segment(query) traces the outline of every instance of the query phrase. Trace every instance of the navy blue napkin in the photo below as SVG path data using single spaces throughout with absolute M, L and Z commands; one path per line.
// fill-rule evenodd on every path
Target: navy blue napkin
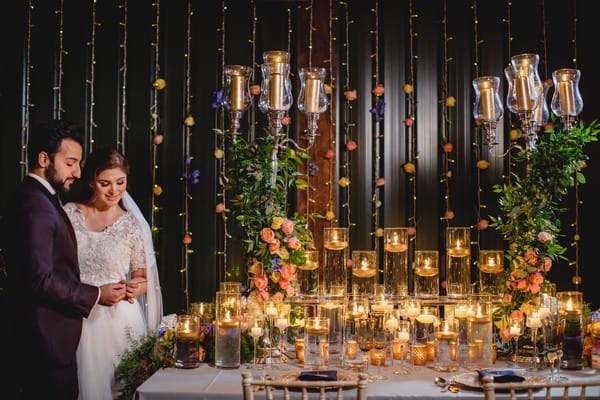
M 337 370 L 323 370 L 321 371 L 304 371 L 299 374 L 298 380 L 305 381 L 337 381 Z
M 525 380 L 525 378 L 516 374 L 513 370 L 480 370 L 478 372 L 480 380 L 487 376 L 492 376 L 494 383 L 502 383 L 521 382 Z

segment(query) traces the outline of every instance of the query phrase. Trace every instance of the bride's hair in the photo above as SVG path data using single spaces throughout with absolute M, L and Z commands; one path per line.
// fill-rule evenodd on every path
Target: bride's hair
M 89 184 L 103 171 L 110 169 L 119 168 L 128 176 L 130 172 L 130 165 L 126 158 L 117 150 L 113 147 L 104 147 L 94 151 L 83 161 L 83 167 L 80 179 L 76 181 L 71 192 L 70 200 L 77 202 L 84 202 L 90 199 L 93 195 L 93 191 Z

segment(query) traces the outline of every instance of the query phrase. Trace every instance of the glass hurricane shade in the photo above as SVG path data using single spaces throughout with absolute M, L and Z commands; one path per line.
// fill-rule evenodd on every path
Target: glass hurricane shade
M 290 57 L 289 53 L 284 51 L 268 51 L 263 53 L 263 63 L 261 67 L 262 74 L 261 91 L 259 102 L 259 109 L 265 113 L 269 111 L 288 111 L 293 101 L 290 78 L 289 80 L 290 68 L 289 61 Z
M 250 67 L 238 65 L 229 65 L 224 68 L 223 102 L 226 108 L 230 110 L 240 111 L 244 111 L 250 102 L 251 98 L 249 90 L 249 82 L 252 74 L 252 70 Z
M 474 79 L 472 83 L 474 88 L 476 97 L 473 109 L 473 115 L 476 120 L 480 120 L 487 123 L 494 123 L 503 118 L 503 105 L 498 93 L 500 81 L 500 78 L 492 76 L 485 76 Z
M 538 97 L 535 84 L 535 77 L 534 68 L 531 63 L 526 66 L 522 66 L 518 68 L 511 66 L 505 68 L 504 72 L 509 86 L 506 99 L 507 106 L 512 113 L 519 114 L 533 112 Z
M 298 99 L 298 108 L 301 112 L 308 113 L 323 113 L 327 108 L 328 102 L 324 86 L 326 74 L 325 68 L 315 67 L 306 67 L 300 69 L 299 75 L 301 83 L 301 87 Z
M 511 64 L 514 71 L 527 70 L 532 76 L 533 83 L 536 94 L 536 98 L 531 119 L 533 123 L 540 126 L 545 124 L 548 121 L 549 115 L 548 107 L 546 101 L 548 86 L 543 84 L 538 72 L 539 60 L 539 55 L 537 54 L 525 53 L 527 54 L 521 54 L 511 57 Z
M 578 87 L 581 74 L 580 70 L 574 69 L 560 69 L 552 72 L 552 77 L 555 88 L 551 103 L 552 112 L 559 117 L 575 117 L 583 110 L 583 101 Z

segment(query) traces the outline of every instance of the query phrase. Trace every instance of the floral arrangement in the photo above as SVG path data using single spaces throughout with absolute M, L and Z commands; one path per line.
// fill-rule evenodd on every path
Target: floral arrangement
M 541 137 L 534 152 L 528 153 L 522 149 L 516 155 L 515 159 L 525 172 L 523 177 L 513 173 L 511 181 L 503 185 L 496 185 L 493 190 L 499 194 L 500 216 L 490 216 L 492 226 L 500 232 L 509 245 L 505 255 L 508 262 L 507 276 L 502 304 L 495 312 L 494 319 L 502 340 L 508 341 L 511 316 L 517 318 L 530 307 L 552 267 L 560 260 L 569 261 L 564 255 L 566 248 L 559 243 L 560 231 L 560 216 L 564 211 L 561 202 L 576 182 L 583 184 L 585 180 L 582 170 L 586 165 L 587 157 L 583 150 L 586 144 L 597 140 L 597 136 L 600 131 L 600 124 L 596 120 L 587 126 L 581 121 L 567 133 L 558 124 L 558 129 L 551 127 Z M 581 278 L 574 276 L 574 283 L 579 283 Z M 580 239 L 574 236 L 575 241 Z
M 291 189 L 305 190 L 308 186 L 303 174 L 297 170 L 304 160 L 310 159 L 308 153 L 300 149 L 293 149 L 289 146 L 277 148 L 277 168 L 273 169 L 272 156 L 276 144 L 273 136 L 269 135 L 250 144 L 239 138 L 231 143 L 229 151 L 230 158 L 228 166 L 229 190 L 234 215 L 246 237 L 243 241 L 250 281 L 249 290 L 249 301 L 261 302 L 268 300 L 278 303 L 282 302 L 286 297 L 294 294 L 296 266 L 301 265 L 306 261 L 305 248 L 312 243 L 312 236 L 307 227 L 307 216 L 291 215 L 288 209 L 288 196 Z M 272 174 L 277 174 L 274 186 L 271 181 Z M 215 133 L 222 134 L 221 130 Z

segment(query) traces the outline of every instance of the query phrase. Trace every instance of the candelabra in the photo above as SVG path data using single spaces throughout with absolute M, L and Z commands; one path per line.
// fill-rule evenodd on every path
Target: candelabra
M 500 78 L 492 76 L 484 76 L 473 80 L 473 86 L 475 91 L 476 99 L 474 103 L 473 114 L 474 118 L 482 122 L 486 133 L 486 143 L 492 151 L 494 145 L 496 145 L 496 127 L 497 123 L 503 116 L 503 105 L 498 93 L 500 81 Z

